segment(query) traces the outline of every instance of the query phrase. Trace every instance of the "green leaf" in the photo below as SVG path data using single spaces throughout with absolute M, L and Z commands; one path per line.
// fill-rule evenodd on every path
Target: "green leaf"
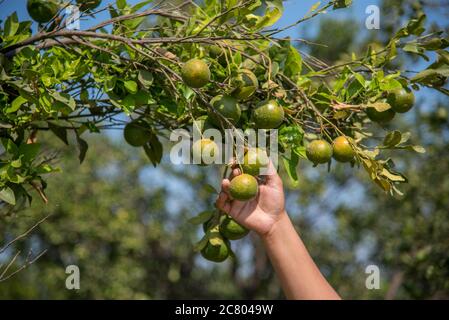
M 205 184 L 203 187 L 204 190 L 209 193 L 214 194 L 218 194 L 218 192 L 213 186 L 209 184 Z
M 352 4 L 352 0 L 335 0 L 334 3 L 333 9 L 335 10 L 338 9 L 345 8 L 351 5 Z
M 214 215 L 214 211 L 211 210 L 207 210 L 200 213 L 196 216 L 188 220 L 189 223 L 196 225 L 198 225 L 206 222 Z
M 286 171 L 292 182 L 294 186 L 298 185 L 299 181 L 299 179 L 297 175 L 297 167 L 299 162 L 299 158 L 297 154 L 291 151 L 291 155 L 290 159 L 285 156 L 282 157 L 283 161 Z
M 16 201 L 14 193 L 12 189 L 8 187 L 6 187 L 0 191 L 0 199 L 9 204 L 14 205 L 16 204 Z
M 195 244 L 193 249 L 195 253 L 200 251 L 208 244 L 209 240 L 208 236 L 206 234 L 200 241 Z
M 10 107 L 5 109 L 5 113 L 11 113 L 15 112 L 28 100 L 21 96 L 17 96 L 12 102 Z
M 116 0 L 116 2 L 117 8 L 122 9 L 124 9 L 127 5 L 126 0 Z
M 146 70 L 139 70 L 138 76 L 138 80 L 142 85 L 144 87 L 148 89 L 152 85 L 154 78 L 152 73 Z
M 396 146 L 401 142 L 402 136 L 401 132 L 400 132 L 396 130 L 395 131 L 389 132 L 385 137 L 383 142 L 383 146 L 387 148 L 392 148 Z
M 125 87 L 128 91 L 129 92 L 133 94 L 137 93 L 138 87 L 136 82 L 132 80 L 128 80 L 124 82 L 124 85 Z
M 155 168 L 160 162 L 162 158 L 163 152 L 163 147 L 157 136 L 153 134 L 150 139 L 149 143 L 143 146 L 145 152 L 148 157 L 152 163 Z
M 285 63 L 285 66 L 284 71 L 286 75 L 290 77 L 295 76 L 300 74 L 302 70 L 302 58 L 297 49 L 292 46 L 290 46 Z
M 88 143 L 83 139 L 77 135 L 77 139 L 79 151 L 79 155 L 78 157 L 81 164 L 84 160 L 88 149 Z
M 48 126 L 51 131 L 61 140 L 67 145 L 69 145 L 67 137 L 67 130 L 64 128 L 54 124 L 50 122 L 48 122 Z
M 22 161 L 25 162 L 30 162 L 35 159 L 40 149 L 40 144 L 36 143 L 22 143 L 19 147 L 19 152 L 22 156 Z
M 5 22 L 4 28 L 4 32 L 3 33 L 5 37 L 10 37 L 15 35 L 19 27 L 18 19 L 17 14 L 15 11 L 13 14 L 9 16 Z
M 66 93 L 58 92 L 56 91 L 51 93 L 52 97 L 56 100 L 62 103 L 67 106 L 72 110 L 75 110 L 76 106 L 75 100 L 74 100 L 72 96 Z

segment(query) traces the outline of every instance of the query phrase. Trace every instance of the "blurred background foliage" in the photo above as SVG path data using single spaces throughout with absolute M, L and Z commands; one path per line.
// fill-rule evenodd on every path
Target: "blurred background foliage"
M 282 292 L 260 242 L 254 234 L 232 244 L 238 258 L 222 264 L 209 263 L 192 251 L 193 243 L 199 238 L 199 230 L 186 222 L 199 211 L 209 208 L 215 199 L 202 189 L 205 182 L 218 186 L 221 173 L 214 168 L 170 165 L 167 158 L 157 170 L 151 166 L 142 151 L 125 145 L 118 133 L 106 137 L 91 136 L 89 140 L 90 149 L 82 166 L 73 155 L 77 150 L 41 135 L 49 149 L 59 149 L 58 164 L 63 172 L 48 178 L 49 204 L 45 205 L 36 198 L 31 208 L 12 214 L 0 214 L 0 243 L 8 242 L 48 214 L 52 215 L 28 236 L 16 243 L 0 256 L 0 272 L 18 250 L 22 252 L 12 269 L 21 267 L 30 249 L 36 252 L 48 249 L 41 258 L 9 279 L 0 282 L 0 298 L 94 299 L 237 298 L 283 298 Z M 425 92 L 410 116 L 395 120 L 395 125 L 410 131 L 428 151 L 425 155 L 418 155 L 404 152 L 396 165 L 408 173 L 409 184 L 404 187 L 404 197 L 396 199 L 381 193 L 360 170 L 335 164 L 329 174 L 325 168 L 314 168 L 304 162 L 299 169 L 301 181 L 299 186 L 293 189 L 286 182 L 288 210 L 311 254 L 325 275 L 343 298 L 369 299 L 449 298 L 449 126 L 447 97 Z M 427 14 L 438 11 L 438 15 L 447 18 L 428 22 L 448 30 L 449 5 L 447 1 L 419 1 L 396 0 L 382 2 L 381 30 L 360 36 L 364 20 L 321 18 L 318 31 L 309 41 L 326 45 L 301 45 L 300 49 L 330 63 L 347 59 L 352 51 L 363 52 L 374 42 L 382 43 L 407 19 L 424 10 Z M 65 289 L 65 266 L 78 264 L 81 274 L 81 289 L 72 291 Z M 365 286 L 365 268 L 372 263 L 380 267 L 381 290 L 368 290 Z M 410 59 L 401 66 L 406 69 L 416 61 Z

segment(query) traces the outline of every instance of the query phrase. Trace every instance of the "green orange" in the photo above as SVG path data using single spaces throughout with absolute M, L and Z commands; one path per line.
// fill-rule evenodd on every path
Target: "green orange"
M 206 259 L 213 262 L 217 262 L 217 263 L 225 261 L 229 255 L 230 251 L 230 245 L 228 240 L 224 239 L 220 239 L 219 244 L 215 245 L 214 245 L 210 242 L 207 243 L 205 247 L 201 250 L 201 255 Z
M 242 168 L 243 172 L 251 175 L 256 176 L 260 174 L 262 169 L 267 168 L 269 160 L 267 153 L 263 150 L 259 148 L 250 148 L 245 154 L 243 159 Z
M 200 160 L 200 165 L 204 165 L 211 164 L 214 160 L 219 151 L 218 145 L 212 140 L 206 138 L 195 141 L 192 147 L 193 157 L 194 161 L 195 159 Z
M 235 220 L 228 216 L 226 216 L 220 225 L 219 230 L 223 237 L 230 240 L 237 240 L 242 238 L 246 236 L 249 232 L 249 230 L 244 227 L 235 221 Z
M 239 74 L 237 78 L 239 85 L 239 87 L 234 90 L 233 95 L 234 96 L 239 100 L 246 100 L 252 96 L 256 91 L 259 85 L 258 79 L 257 78 L 253 72 L 247 69 L 244 69 L 239 72 Z
M 344 136 L 340 136 L 333 140 L 333 158 L 340 162 L 348 162 L 352 161 L 355 155 L 355 153 L 348 139 Z
M 315 140 L 311 142 L 307 146 L 306 150 L 306 154 L 308 159 L 315 164 L 321 164 L 329 162 L 331 160 L 333 151 L 331 146 L 327 141 L 323 140 Z
M 191 59 L 184 64 L 181 71 L 181 75 L 184 82 L 189 86 L 193 88 L 200 88 L 204 86 L 210 82 L 211 73 L 207 64 L 203 60 L 199 59 Z
M 227 95 L 218 95 L 213 98 L 210 103 L 216 112 L 209 112 L 210 119 L 216 126 L 221 127 L 222 125 L 225 127 L 229 127 L 229 122 L 235 126 L 239 120 L 241 116 L 241 110 L 239 105 L 237 101 L 234 97 Z M 218 113 L 219 115 L 215 114 Z
M 261 129 L 272 129 L 276 128 L 281 125 L 284 120 L 284 111 L 282 107 L 274 100 L 268 100 L 270 101 L 265 101 L 258 104 L 255 109 L 253 113 L 253 119 L 255 123 L 256 128 Z
M 404 113 L 410 110 L 413 106 L 415 102 L 415 97 L 412 91 L 408 91 L 403 88 L 399 88 L 401 89 L 396 89 L 388 92 L 387 101 L 391 106 L 393 110 L 394 111 L 398 113 Z
M 44 23 L 48 22 L 58 13 L 59 9 L 59 5 L 55 1 L 51 0 L 46 1 L 40 0 L 27 0 L 27 10 L 32 19 L 40 23 Z
M 231 181 L 229 190 L 232 198 L 236 200 L 243 201 L 247 201 L 254 198 L 258 192 L 258 184 L 256 179 L 251 175 L 245 173 L 238 176 L 234 177 Z
M 127 143 L 135 147 L 139 147 L 144 145 L 148 142 L 151 137 L 152 133 L 151 132 L 143 121 L 136 120 L 127 124 L 124 129 L 124 137 Z

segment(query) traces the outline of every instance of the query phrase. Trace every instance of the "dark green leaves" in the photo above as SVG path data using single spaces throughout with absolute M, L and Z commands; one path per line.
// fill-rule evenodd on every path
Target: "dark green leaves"
M 159 164 L 162 158 L 163 154 L 163 147 L 157 136 L 153 133 L 148 143 L 143 147 L 146 154 L 154 166 L 155 167 Z

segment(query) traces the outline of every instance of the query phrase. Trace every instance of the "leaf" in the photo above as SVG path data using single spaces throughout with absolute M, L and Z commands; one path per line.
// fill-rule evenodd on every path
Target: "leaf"
M 55 91 L 51 93 L 51 96 L 56 100 L 62 103 L 67 106 L 72 110 L 75 110 L 76 106 L 76 103 L 72 96 L 66 93 L 64 93 Z
M 16 204 L 16 201 L 14 193 L 12 189 L 8 187 L 6 187 L 0 191 L 0 199 L 9 204 L 14 205 Z
M 286 171 L 292 182 L 295 187 L 299 182 L 299 179 L 297 175 L 297 166 L 299 162 L 299 158 L 297 154 L 293 152 L 291 152 L 291 157 L 290 159 L 284 156 L 282 157 L 283 161 Z
M 28 100 L 21 96 L 17 96 L 12 102 L 10 107 L 6 109 L 5 108 L 5 113 L 11 113 L 15 112 Z
M 208 244 L 209 240 L 206 234 L 202 239 L 195 244 L 193 249 L 195 253 L 200 251 Z
M 385 137 L 383 142 L 383 146 L 387 148 L 392 148 L 398 145 L 401 141 L 402 135 L 400 131 L 394 130 L 396 131 L 389 132 Z
M 122 9 L 124 9 L 126 6 L 127 5 L 126 0 L 116 0 L 116 2 L 117 8 Z
M 397 148 L 406 150 L 411 151 L 412 151 L 423 154 L 423 153 L 427 153 L 426 152 L 425 148 L 419 145 L 410 145 L 406 146 L 401 146 Z
M 214 212 L 215 211 L 209 210 L 207 210 L 200 213 L 196 216 L 188 220 L 188 222 L 195 225 L 199 225 L 204 223 L 208 221 L 213 216 Z
M 160 162 L 162 158 L 163 152 L 163 147 L 159 140 L 157 136 L 153 134 L 147 144 L 143 146 L 145 152 L 148 157 L 152 163 L 155 168 Z
M 404 183 L 402 182 L 407 182 L 407 178 L 401 174 L 392 172 L 386 168 L 383 168 L 381 175 L 385 177 L 391 181 L 395 182 L 399 182 Z
M 152 85 L 154 78 L 152 73 L 146 70 L 139 70 L 138 76 L 138 80 L 142 85 L 143 87 L 148 88 Z
M 245 15 L 246 20 L 250 22 L 251 27 L 257 30 L 270 26 L 277 22 L 282 15 L 283 11 L 283 5 L 281 0 L 273 0 L 271 1 L 266 1 L 266 10 L 264 16 L 259 16 L 252 14 Z
M 302 58 L 297 49 L 292 46 L 290 46 L 287 57 L 285 63 L 284 71 L 286 75 L 290 77 L 295 76 L 300 74 L 302 70 Z
M 79 151 L 79 155 L 78 157 L 81 164 L 84 160 L 88 149 L 88 143 L 83 139 L 77 135 L 77 139 Z
M 375 102 L 377 103 L 373 103 L 366 106 L 369 108 L 373 108 L 377 110 L 376 111 L 380 112 L 384 112 L 385 111 L 391 109 L 391 105 L 387 103 L 381 102 Z
M 136 82 L 132 80 L 128 80 L 124 82 L 124 85 L 125 87 L 128 91 L 129 92 L 133 94 L 137 93 L 138 87 Z
M 22 161 L 25 162 L 29 162 L 33 160 L 37 155 L 40 149 L 40 144 L 36 143 L 22 143 L 19 147 L 19 152 L 22 156 Z
M 53 124 L 50 122 L 48 122 L 48 126 L 51 131 L 61 140 L 67 145 L 69 145 L 67 137 L 67 130 L 64 128 L 57 125 Z
M 218 194 L 218 192 L 213 186 L 209 184 L 205 184 L 203 187 L 206 192 L 213 194 Z
M 352 4 L 352 0 L 335 0 L 334 3 L 333 9 L 335 10 L 338 9 L 345 8 L 351 5 Z
M 15 12 L 7 18 L 4 25 L 4 31 L 3 33 L 5 37 L 10 37 L 15 35 L 19 27 L 17 13 Z

